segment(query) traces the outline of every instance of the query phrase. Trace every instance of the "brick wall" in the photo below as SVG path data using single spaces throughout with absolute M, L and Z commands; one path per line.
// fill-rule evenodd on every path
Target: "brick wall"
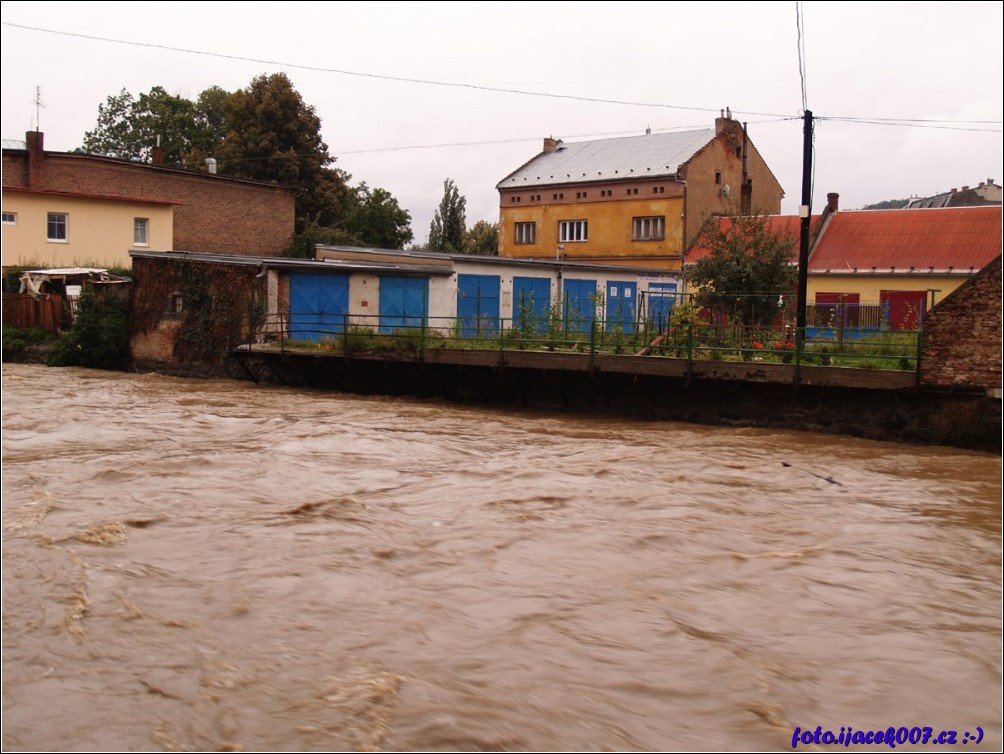
M 925 318 L 921 378 L 923 384 L 936 386 L 961 386 L 1000 390 L 1002 386 L 1002 264 L 1000 255 L 974 277 L 936 306 Z
M 730 121 L 731 126 L 720 133 L 686 163 L 681 172 L 687 182 L 685 247 L 689 247 L 699 233 L 704 222 L 710 215 L 725 215 L 739 212 L 742 193 L 742 129 L 736 122 Z M 754 213 L 779 214 L 784 191 L 752 142 L 747 141 L 747 178 L 752 182 L 751 207 Z M 716 183 L 716 173 L 721 173 L 721 183 Z M 728 185 L 727 195 L 722 189 Z
M 294 191 L 287 188 L 149 165 L 131 164 L 123 161 L 89 155 L 46 153 L 41 177 L 29 176 L 26 151 L 12 151 L 3 154 L 3 185 L 66 192 L 179 201 L 174 217 L 174 249 L 187 251 L 265 256 L 280 254 L 292 240 L 295 220 Z

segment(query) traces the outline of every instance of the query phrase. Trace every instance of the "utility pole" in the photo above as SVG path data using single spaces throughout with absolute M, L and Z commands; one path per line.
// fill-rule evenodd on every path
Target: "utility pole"
M 801 205 L 798 211 L 801 219 L 798 271 L 797 318 L 797 337 L 803 338 L 806 325 L 807 297 L 807 276 L 809 253 L 812 189 L 812 162 L 813 116 L 811 111 L 804 111 L 803 167 Z

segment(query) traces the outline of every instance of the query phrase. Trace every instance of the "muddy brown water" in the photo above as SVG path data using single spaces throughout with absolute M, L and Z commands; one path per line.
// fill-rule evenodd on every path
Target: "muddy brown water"
M 3 745 L 5 750 L 532 750 L 789 749 L 794 727 L 865 730 L 918 726 L 985 733 L 975 750 L 1001 749 L 1001 461 L 996 457 L 946 448 L 897 445 L 785 431 L 741 430 L 466 407 L 398 398 L 373 398 L 234 383 L 8 364 L 3 370 Z

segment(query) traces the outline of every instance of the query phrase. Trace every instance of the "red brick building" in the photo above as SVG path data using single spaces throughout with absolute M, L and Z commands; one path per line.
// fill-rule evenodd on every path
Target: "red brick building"
M 133 245 L 155 247 L 154 243 L 171 243 L 169 250 L 263 256 L 281 254 L 293 239 L 295 216 L 295 190 L 286 186 L 81 153 L 45 152 L 42 132 L 28 132 L 25 149 L 3 149 L 2 160 L 4 227 L 3 265 L 17 263 L 18 257 L 40 256 L 47 262 L 50 249 L 68 258 L 119 256 L 128 261 L 128 252 Z M 142 221 L 166 207 L 173 207 L 173 227 L 170 232 L 146 236 Z M 107 236 L 102 207 L 108 208 L 107 220 L 122 213 L 123 204 L 127 206 L 125 236 Z M 133 238 L 147 240 L 135 245 Z

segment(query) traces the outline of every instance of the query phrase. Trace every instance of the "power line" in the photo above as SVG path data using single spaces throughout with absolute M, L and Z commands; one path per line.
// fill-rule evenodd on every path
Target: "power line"
M 937 125 L 930 123 L 911 122 L 887 120 L 855 118 L 846 118 L 823 116 L 816 116 L 816 120 L 848 123 L 854 125 L 867 125 L 888 126 L 908 128 L 919 128 L 986 133 L 1002 133 L 1002 129 L 978 128 L 944 125 Z
M 3 21 L 0 25 L 25 30 L 101 42 L 254 63 L 309 71 L 424 85 L 446 87 L 602 104 L 658 108 L 700 112 L 718 112 L 720 108 L 698 107 L 597 98 L 454 82 L 446 82 L 314 66 L 156 44 L 117 39 L 51 29 Z M 992 129 L 957 128 L 945 125 L 921 125 L 926 124 L 980 124 L 997 125 L 1003 121 L 982 120 L 926 119 L 832 116 L 815 116 L 817 120 L 825 119 L 829 120 L 874 125 L 892 125 L 906 127 L 925 127 L 952 130 L 999 133 Z M 772 119 L 757 122 L 770 123 L 802 119 L 798 117 L 779 114 L 740 110 L 733 113 Z M 799 10 L 799 65 L 802 82 L 803 110 L 807 104 L 807 93 L 804 75 L 804 44 Z M 395 149 L 432 148 L 438 145 L 417 145 L 368 151 L 391 151 Z M 492 142 L 471 142 L 470 145 L 486 144 Z M 448 144 L 443 146 L 462 146 L 467 144 Z
M 716 112 L 721 108 L 699 107 L 600 98 L 499 87 L 457 82 L 449 82 L 379 74 L 367 72 L 307 65 L 200 50 L 189 49 L 153 43 L 139 42 L 57 30 L 7 22 L 2 22 L 3 26 L 88 40 L 226 59 L 309 71 L 424 85 L 466 89 L 544 98 L 560 99 L 600 104 L 646 107 L 702 112 Z M 775 113 L 761 113 L 749 111 L 735 111 L 748 115 L 763 117 L 786 117 Z
M 898 125 L 906 125 L 916 123 L 942 123 L 965 124 L 1002 124 L 1001 120 L 967 120 L 945 119 L 922 119 L 900 118 L 861 117 L 847 116 L 825 116 L 830 119 L 848 121 L 860 121 L 872 123 L 877 122 L 887 122 Z
M 485 146 L 538 141 L 540 136 L 520 137 L 507 139 L 410 145 L 387 147 L 344 150 L 331 149 L 332 152 L 340 156 L 347 155 L 414 150 L 476 146 Z M 637 131 L 622 131 L 582 134 L 564 135 L 563 139 L 582 139 L 604 137 L 626 137 L 638 135 Z M 664 133 L 699 128 L 701 126 L 685 126 L 683 127 L 659 128 L 652 129 L 652 133 Z M 761 121 L 753 121 L 754 125 L 766 123 L 772 123 L 799 119 L 794 116 Z

